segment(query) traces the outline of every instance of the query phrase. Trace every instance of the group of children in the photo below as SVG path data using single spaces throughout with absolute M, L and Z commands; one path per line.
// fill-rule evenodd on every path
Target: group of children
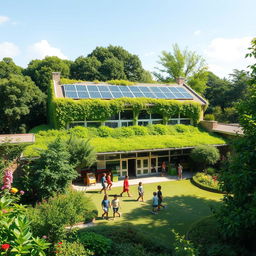
M 111 190 L 112 183 L 111 181 L 110 174 L 107 175 L 104 173 L 101 180 L 102 186 L 102 188 L 100 192 L 100 194 L 103 190 L 105 194 L 101 204 L 102 206 L 103 211 L 102 218 L 106 217 L 108 220 L 108 214 L 111 207 L 113 208 L 113 218 L 115 219 L 116 214 L 120 217 L 121 215 L 119 211 L 120 207 L 120 203 L 117 195 L 114 195 L 114 199 L 110 202 L 108 199 L 108 194 L 107 196 L 106 191 L 107 189 Z M 165 208 L 167 207 L 162 204 L 163 200 L 163 197 L 160 184 L 157 187 L 157 192 L 153 192 L 152 207 L 152 213 L 157 215 L 157 211 L 160 211 L 160 207 Z M 129 191 L 129 182 L 128 180 L 129 178 L 126 174 L 123 185 L 123 190 L 120 195 L 120 197 L 122 197 L 123 193 L 127 192 L 128 196 L 130 197 L 132 196 Z M 141 201 L 144 202 L 144 190 L 142 184 L 142 182 L 139 182 L 138 189 L 138 196 L 137 201 Z

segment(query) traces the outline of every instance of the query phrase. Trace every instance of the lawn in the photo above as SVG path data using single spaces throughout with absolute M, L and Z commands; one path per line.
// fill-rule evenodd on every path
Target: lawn
M 215 208 L 219 206 L 223 195 L 210 192 L 200 189 L 191 184 L 189 180 L 184 180 L 182 181 L 171 181 L 158 183 L 146 184 L 144 185 L 145 195 L 145 203 L 137 202 L 137 186 L 131 186 L 131 192 L 133 196 L 130 198 L 125 195 L 120 199 L 122 216 L 113 220 L 112 215 L 112 210 L 110 210 L 110 214 L 111 218 L 108 220 L 103 220 L 99 217 L 96 221 L 97 225 L 122 225 L 126 223 L 129 223 L 150 234 L 163 242 L 168 243 L 170 242 L 170 230 L 173 229 L 181 234 L 185 234 L 192 223 L 202 218 L 211 214 L 211 208 Z M 156 215 L 151 214 L 151 203 L 152 193 L 156 190 L 156 186 L 160 184 L 161 185 L 164 198 L 164 202 L 167 206 L 167 208 L 162 210 Z M 102 214 L 101 203 L 104 194 L 99 194 L 98 191 L 87 191 L 86 195 L 93 200 L 99 211 L 99 216 Z M 110 201 L 112 199 L 114 194 L 120 194 L 122 188 L 114 188 L 108 192 Z

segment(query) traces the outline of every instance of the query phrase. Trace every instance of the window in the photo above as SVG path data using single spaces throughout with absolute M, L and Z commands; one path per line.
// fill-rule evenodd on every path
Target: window
M 157 121 L 152 121 L 152 124 L 162 124 L 162 120 L 155 120 Z
M 128 153 L 126 154 L 121 154 L 121 158 L 136 158 L 136 153 Z
M 112 128 L 117 128 L 118 126 L 118 122 L 105 122 L 105 126 Z
M 131 126 L 133 125 L 133 121 L 122 121 L 121 124 L 122 127 L 126 127 Z
M 156 152 L 151 152 L 151 155 L 158 156 L 168 156 L 169 155 L 169 151 L 154 151 Z
M 138 125 L 141 126 L 147 126 L 149 123 L 149 121 L 138 121 Z
M 151 115 L 151 119 L 162 119 L 162 115 L 157 113 L 152 113 Z
M 189 119 L 181 119 L 180 122 L 180 124 L 189 125 L 191 124 L 191 120 Z
M 106 164 L 106 168 L 107 170 L 116 171 L 120 176 L 120 161 L 107 161 Z
M 69 124 L 69 128 L 72 128 L 78 126 L 83 126 L 84 127 L 85 126 L 85 122 L 84 121 L 82 122 L 77 122 L 71 123 Z
M 168 122 L 169 125 L 173 125 L 178 124 L 178 119 L 172 119 L 169 121 Z
M 138 155 L 136 156 L 141 157 L 145 157 L 149 156 L 149 152 L 141 152 L 136 154 Z
M 139 120 L 144 119 L 142 120 L 146 119 L 150 119 L 150 115 L 146 110 L 142 110 L 139 114 L 138 118 Z
M 120 159 L 120 155 L 118 154 L 114 154 L 110 155 L 105 155 L 105 160 L 111 160 L 116 159 Z
M 87 122 L 86 125 L 87 123 L 87 127 L 91 127 L 98 128 L 101 126 L 101 122 Z
M 124 111 L 120 113 L 121 119 L 122 120 L 133 120 L 133 111 L 131 110 L 124 110 Z
M 110 117 L 109 120 L 119 120 L 119 113 L 117 114 L 115 114 Z

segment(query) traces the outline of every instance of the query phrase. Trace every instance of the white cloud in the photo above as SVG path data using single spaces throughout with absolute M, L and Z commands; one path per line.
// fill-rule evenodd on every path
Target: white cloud
M 248 58 L 245 58 L 245 54 L 249 52 L 248 48 L 250 47 L 250 43 L 253 37 L 243 37 L 241 38 L 216 38 L 211 41 L 207 48 L 204 52 L 209 66 L 209 70 L 215 73 L 220 76 L 226 76 L 231 73 L 232 73 L 233 69 L 246 69 L 248 65 L 252 64 L 252 60 Z
M 194 37 L 195 36 L 199 36 L 201 34 L 201 30 L 197 30 L 193 32 Z
M 19 54 L 20 52 L 19 47 L 14 44 L 10 42 L 3 42 L 1 43 L 0 44 L 0 60 L 5 57 L 9 57 L 13 58 Z
M 38 42 L 29 47 L 29 54 L 31 58 L 35 58 L 42 59 L 47 56 L 56 56 L 62 59 L 67 59 L 67 58 L 60 49 L 55 47 L 51 46 L 47 40 L 42 40 Z
M 0 24 L 2 24 L 9 21 L 11 19 L 9 17 L 5 16 L 0 16 Z

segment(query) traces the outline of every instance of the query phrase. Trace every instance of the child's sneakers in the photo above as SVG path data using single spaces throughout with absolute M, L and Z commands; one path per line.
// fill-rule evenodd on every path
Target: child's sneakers
M 157 212 L 151 211 L 152 214 L 157 214 Z

